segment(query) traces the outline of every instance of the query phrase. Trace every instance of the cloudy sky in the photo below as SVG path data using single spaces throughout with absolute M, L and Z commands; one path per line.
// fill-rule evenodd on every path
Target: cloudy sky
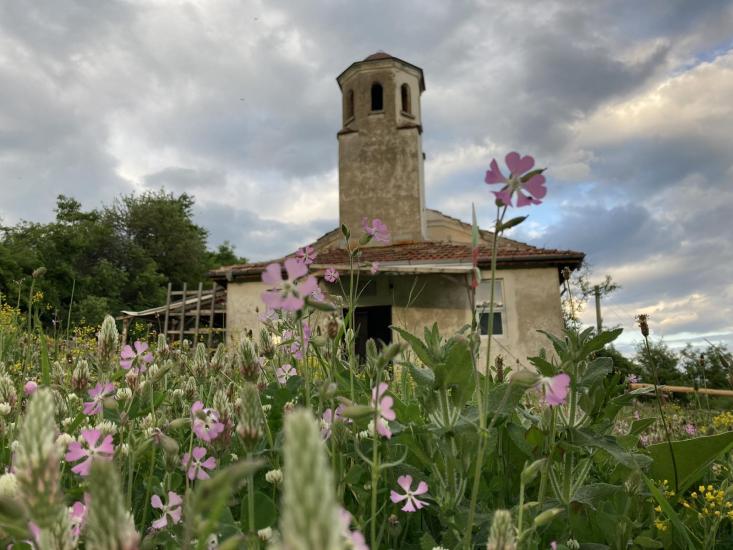
M 340 121 L 340 97 L 335 77 L 352 62 L 381 49 L 424 68 L 427 87 L 422 99 L 428 206 L 468 220 L 472 201 L 478 205 L 483 226 L 489 226 L 492 204 L 482 177 L 491 158 L 515 149 L 535 156 L 549 171 L 549 197 L 513 235 L 536 245 L 584 250 L 598 278 L 607 272 L 624 287 L 608 300 L 603 313 L 607 323 L 630 327 L 634 313 L 651 313 L 653 331 L 674 346 L 686 341 L 733 342 L 733 2 L 693 0 L 511 2 L 480 0 L 284 1 L 204 0 L 179 1 L 3 0 L 0 4 L 0 218 L 5 223 L 51 220 L 55 196 L 64 192 L 92 208 L 126 192 L 162 188 L 196 195 L 198 222 L 209 229 L 211 246 L 228 239 L 247 258 L 263 259 L 285 253 L 335 226 L 337 219 L 337 133 Z M 628 346 L 636 337 L 633 329 L 624 339 Z

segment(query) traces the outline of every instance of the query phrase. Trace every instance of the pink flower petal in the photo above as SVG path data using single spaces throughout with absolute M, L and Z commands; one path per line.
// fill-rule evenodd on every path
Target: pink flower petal
M 205 448 L 203 447 L 194 447 L 192 453 L 193 456 L 195 460 L 199 461 L 205 456 L 207 452 Z
M 409 498 L 406 503 L 402 508 L 401 510 L 405 512 L 414 512 L 417 510 L 416 509 L 413 504 L 413 499 Z
M 78 464 L 70 470 L 75 473 L 84 477 L 88 476 L 90 472 L 92 462 L 92 458 L 87 458 L 86 460 Z
M 122 360 L 120 361 L 120 365 L 123 369 L 127 370 L 131 368 L 132 364 L 132 360 Z
M 80 443 L 76 441 L 73 441 L 69 443 L 67 452 L 64 457 L 67 462 L 74 462 L 82 458 L 88 456 L 88 451 L 82 447 Z
M 406 494 L 402 495 L 393 490 L 391 490 L 390 494 L 390 498 L 393 503 L 401 502 L 409 497 Z
M 527 172 L 533 168 L 535 163 L 533 157 L 528 155 L 522 158 L 518 152 L 512 152 L 506 155 L 505 160 L 507 166 L 514 177 L 519 176 Z
M 163 504 L 160 498 L 161 497 L 157 495 L 153 495 L 151 498 L 151 504 L 153 508 L 159 509 L 163 509 Z
M 148 349 L 148 343 L 144 342 L 138 340 L 134 342 L 134 346 L 136 351 L 138 355 L 143 353 L 144 352 Z
M 96 451 L 100 453 L 110 454 L 110 455 L 114 454 L 113 438 L 111 435 L 107 435 L 104 439 L 102 443 L 97 447 L 96 446 Z
M 565 373 L 561 373 L 546 380 L 545 385 L 546 392 L 545 399 L 548 405 L 554 406 L 563 404 L 569 391 L 570 379 L 569 375 Z
M 506 188 L 499 191 L 494 191 L 493 193 L 498 200 L 505 206 L 512 206 L 512 194 L 510 188 Z
M 499 167 L 496 159 L 492 159 L 490 165 L 490 169 L 486 173 L 485 178 L 485 182 L 488 184 L 505 183 L 506 179 Z
M 543 198 L 546 194 L 547 190 L 545 186 L 545 177 L 541 174 L 537 174 L 528 181 L 522 187 L 531 194 L 534 198 L 539 199 Z
M 169 510 L 168 514 L 169 514 L 174 524 L 180 523 L 182 515 L 182 511 L 181 507 L 179 507 L 172 510 Z
M 307 274 L 309 268 L 302 262 L 295 258 L 287 258 L 284 263 L 287 274 L 290 281 L 293 281 Z
M 318 288 L 318 284 L 316 278 L 310 275 L 306 280 L 296 286 L 297 290 L 300 295 L 303 296 L 309 295 Z
M 159 530 L 164 528 L 167 524 L 167 517 L 165 513 L 161 518 L 158 519 L 153 521 L 151 525 L 153 529 Z
M 287 311 L 298 311 L 303 308 L 304 304 L 305 304 L 304 299 L 293 295 L 289 295 L 281 301 L 280 305 L 280 309 Z
M 379 408 L 381 416 L 386 420 L 393 421 L 395 420 L 396 416 L 395 412 L 391 409 L 394 402 L 394 399 L 390 396 L 385 396 L 380 402 Z
M 419 495 L 423 494 L 427 492 L 429 488 L 428 485 L 425 481 L 420 481 L 418 484 L 417 488 L 413 491 L 413 494 L 418 495 Z
M 274 290 L 269 290 L 262 293 L 261 296 L 262 301 L 267 305 L 269 309 L 280 309 L 282 305 L 283 300 L 281 292 Z
M 129 345 L 125 345 L 122 349 L 120 354 L 120 358 L 123 359 L 132 359 L 135 357 L 135 353 L 133 351 L 131 346 Z
M 209 457 L 208 459 L 201 463 L 202 467 L 210 470 L 216 468 L 217 464 L 216 459 L 213 457 Z
M 183 500 L 181 496 L 176 493 L 172 491 L 168 491 L 168 503 L 169 507 L 177 506 L 181 504 L 182 504 Z
M 280 285 L 282 282 L 281 266 L 277 263 L 272 263 L 267 266 L 263 272 L 261 277 L 263 282 L 270 285 L 274 287 Z
M 408 474 L 408 475 L 399 476 L 397 482 L 400 487 L 407 492 L 411 491 L 411 487 L 413 480 L 412 476 Z
M 95 447 L 96 443 L 101 435 L 100 431 L 95 429 L 90 430 L 81 430 L 81 434 L 84 439 L 88 444 L 90 448 Z

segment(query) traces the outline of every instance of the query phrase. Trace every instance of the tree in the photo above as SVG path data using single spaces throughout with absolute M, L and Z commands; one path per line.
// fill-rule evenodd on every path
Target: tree
M 641 368 L 641 372 L 644 382 L 655 383 L 654 372 L 655 368 L 658 376 L 658 383 L 664 385 L 687 385 L 688 381 L 685 374 L 679 367 L 679 356 L 662 341 L 657 341 L 649 340 L 649 350 L 647 350 L 643 341 L 637 344 L 634 360 Z
M 581 267 L 573 272 L 563 289 L 562 294 L 562 309 L 565 326 L 571 328 L 580 328 L 582 324 L 580 318 L 581 313 L 586 309 L 589 299 L 594 295 L 596 286 L 598 286 L 601 298 L 605 298 L 615 291 L 622 287 L 612 280 L 611 276 L 606 274 L 603 281 L 597 284 L 590 283 L 593 276 L 592 269 L 589 263 L 585 262 Z
M 208 265 L 209 269 L 213 269 L 224 266 L 239 264 L 244 264 L 249 261 L 245 258 L 237 255 L 233 246 L 229 241 L 226 241 L 217 247 L 216 251 L 210 251 L 208 254 Z
M 717 346 L 709 343 L 706 349 L 701 350 L 688 343 L 680 353 L 681 364 L 688 377 L 689 383 L 695 383 L 701 387 L 720 388 L 730 388 L 733 384 L 731 378 L 731 355 L 726 346 Z

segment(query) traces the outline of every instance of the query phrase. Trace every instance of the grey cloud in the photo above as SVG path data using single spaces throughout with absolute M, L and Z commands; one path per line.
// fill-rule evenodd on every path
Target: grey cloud
M 214 189 L 221 189 L 226 183 L 225 174 L 220 171 L 179 167 L 169 167 L 162 170 L 144 177 L 144 182 L 146 186 L 152 188 L 161 187 L 178 191 L 189 191 L 199 189 L 209 190 Z

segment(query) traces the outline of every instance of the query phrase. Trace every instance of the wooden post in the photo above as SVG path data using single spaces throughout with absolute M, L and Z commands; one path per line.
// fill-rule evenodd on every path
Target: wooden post
M 125 317 L 123 320 L 123 327 L 121 339 L 121 346 L 123 347 L 126 345 L 128 333 L 129 323 L 129 317 Z
M 211 349 L 213 342 L 213 333 L 215 313 L 216 303 L 217 284 L 215 281 L 212 285 L 212 295 L 210 312 L 209 321 L 209 329 L 207 346 Z
M 181 305 L 180 320 L 180 328 L 179 326 L 180 334 L 180 339 L 181 345 L 184 339 L 185 321 L 185 303 L 187 295 L 187 283 L 184 282 L 183 286 L 182 295 Z
M 165 314 L 165 318 L 164 322 L 163 333 L 166 339 L 166 342 L 168 342 L 168 335 L 169 321 L 170 307 L 172 287 L 172 283 L 170 282 L 168 283 L 167 292 L 166 305 Z
M 663 385 L 659 385 L 658 388 L 660 392 L 669 393 L 696 393 L 706 395 L 725 397 L 733 397 L 733 391 L 729 390 L 708 388 L 703 388 L 695 389 L 695 387 Z M 632 383 L 628 386 L 633 390 L 643 388 L 654 388 L 654 384 L 642 383 Z
M 602 319 L 601 315 L 600 294 L 600 288 L 597 284 L 594 287 L 596 315 L 597 332 L 600 333 L 602 330 Z
M 197 301 L 195 319 L 195 324 L 193 344 L 194 348 L 197 345 L 199 333 L 199 325 L 201 309 L 202 292 L 203 284 L 201 281 L 198 285 L 197 297 Z

